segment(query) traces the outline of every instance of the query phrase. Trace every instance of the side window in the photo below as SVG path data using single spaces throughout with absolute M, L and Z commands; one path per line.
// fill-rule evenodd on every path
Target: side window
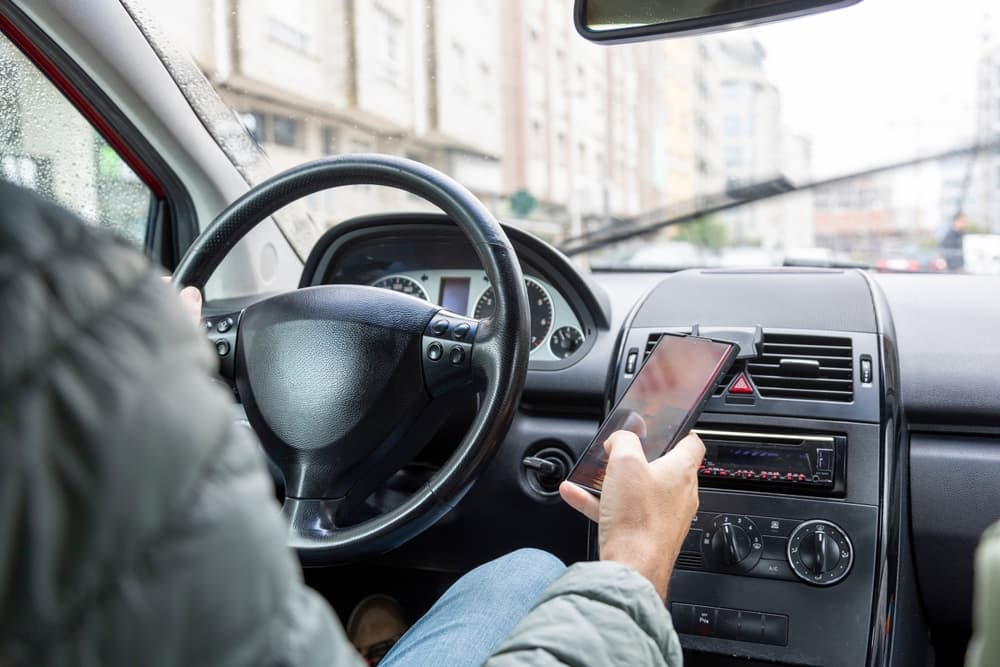
M 140 247 L 144 245 L 152 200 L 151 192 L 119 155 L 32 62 L 25 57 L 4 35 L 0 34 L 0 179 L 26 187 L 75 212 L 89 223 L 112 230 Z

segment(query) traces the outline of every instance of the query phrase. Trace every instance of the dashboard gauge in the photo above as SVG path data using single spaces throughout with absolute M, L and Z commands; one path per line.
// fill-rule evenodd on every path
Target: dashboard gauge
M 551 327 L 553 318 L 553 309 L 551 300 L 545 289 L 540 284 L 529 278 L 525 278 L 525 285 L 528 298 L 530 313 L 530 350 L 534 350 L 543 343 Z M 495 311 L 494 293 L 491 286 L 482 295 L 476 303 L 473 316 L 478 320 L 492 316 Z
M 549 345 L 551 351 L 558 359 L 565 359 L 574 353 L 583 343 L 585 339 L 583 334 L 580 330 L 573 326 L 563 326 L 556 330 L 552 335 Z
M 430 300 L 426 290 L 415 280 L 403 275 L 390 275 L 379 279 L 371 285 L 378 288 L 387 289 L 414 296 L 426 301 Z

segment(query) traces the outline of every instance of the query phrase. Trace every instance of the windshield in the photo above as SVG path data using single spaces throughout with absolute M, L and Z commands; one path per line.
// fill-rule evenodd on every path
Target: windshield
M 992 150 L 969 151 L 882 171 L 870 168 L 992 141 L 1000 134 L 1000 17 L 991 0 L 950 3 L 874 0 L 834 12 L 720 34 L 607 47 L 589 44 L 574 32 L 571 0 L 391 0 L 251 2 L 247 0 L 124 0 L 208 126 L 251 183 L 295 164 L 326 155 L 375 151 L 407 156 L 446 172 L 470 189 L 501 219 L 567 249 L 583 266 L 644 269 L 813 263 L 833 265 L 858 263 L 886 270 L 1000 273 L 1000 157 Z M 359 214 L 428 209 L 412 196 L 378 187 L 353 187 L 315 195 L 306 202 L 307 215 L 289 215 L 281 223 L 301 255 L 327 227 Z M 761 184 L 779 184 L 780 195 L 759 200 Z M 817 187 L 801 186 L 856 172 L 866 173 Z M 642 226 L 639 234 L 613 233 Z

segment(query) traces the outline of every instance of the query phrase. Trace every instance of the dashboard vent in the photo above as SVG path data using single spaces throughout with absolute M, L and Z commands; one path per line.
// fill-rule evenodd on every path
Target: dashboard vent
M 746 371 L 761 396 L 768 398 L 809 400 L 835 402 L 851 402 L 853 398 L 853 351 L 851 338 L 795 334 L 764 333 L 762 355 L 744 362 L 737 360 L 721 380 L 712 395 L 721 396 L 739 372 Z M 643 359 L 647 358 L 662 334 L 651 334 L 647 341 Z
M 703 556 L 699 553 L 680 553 L 676 560 L 676 566 L 687 569 L 703 569 Z
M 841 402 L 851 402 L 853 398 L 853 357 L 852 342 L 849 338 L 792 334 L 764 334 L 761 356 L 747 362 L 746 369 L 757 389 L 762 397 Z

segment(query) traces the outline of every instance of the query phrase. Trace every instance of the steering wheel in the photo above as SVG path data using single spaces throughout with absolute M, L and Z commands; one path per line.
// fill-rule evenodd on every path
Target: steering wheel
M 503 230 L 482 203 L 456 181 L 418 162 L 385 155 L 355 154 L 318 160 L 292 168 L 258 185 L 227 207 L 192 244 L 174 273 L 174 283 L 201 288 L 236 243 L 268 216 L 299 198 L 329 188 L 359 184 L 390 186 L 418 195 L 443 210 L 469 239 L 494 290 L 496 307 L 492 316 L 477 321 L 411 296 L 375 287 L 348 285 L 315 286 L 282 293 L 249 305 L 235 318 L 236 339 L 232 377 L 250 422 L 268 455 L 284 476 L 286 494 L 283 511 L 289 522 L 288 542 L 307 564 L 339 562 L 389 551 L 427 529 L 457 504 L 493 456 L 510 426 L 524 385 L 528 360 L 528 303 L 519 262 Z M 417 453 L 448 413 L 449 397 L 482 391 L 478 412 L 450 459 L 420 488 L 398 507 L 356 523 L 349 519 L 368 496 Z

